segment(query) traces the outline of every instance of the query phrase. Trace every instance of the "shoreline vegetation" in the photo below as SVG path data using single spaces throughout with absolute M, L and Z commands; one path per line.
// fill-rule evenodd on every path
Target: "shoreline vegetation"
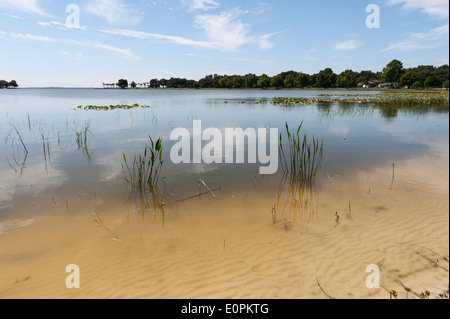
M 126 79 L 121 79 L 116 83 L 103 83 L 103 89 L 220 89 L 374 89 L 434 89 L 438 88 L 449 89 L 449 64 L 436 67 L 429 65 L 405 69 L 401 61 L 395 59 L 386 65 L 382 72 L 364 71 L 358 72 L 348 69 L 339 74 L 334 73 L 331 68 L 327 68 L 316 74 L 310 74 L 294 71 L 287 71 L 271 77 L 266 74 L 258 75 L 254 74 L 240 75 L 208 75 L 198 81 L 184 78 L 153 79 L 148 82 L 138 83 L 134 81 L 130 82 Z
M 358 94 L 339 94 L 331 95 L 323 94 L 318 97 L 306 98 L 282 97 L 273 98 L 272 104 L 281 106 L 304 105 L 308 105 L 322 103 L 334 103 L 369 104 L 373 104 L 383 106 L 391 105 L 404 106 L 436 106 L 443 107 L 448 110 L 449 108 L 449 92 L 423 92 L 419 93 L 398 93 L 376 94 L 356 95 Z

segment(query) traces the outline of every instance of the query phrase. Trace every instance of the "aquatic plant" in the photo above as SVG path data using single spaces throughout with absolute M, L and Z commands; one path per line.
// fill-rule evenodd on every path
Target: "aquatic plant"
M 307 135 L 301 135 L 302 122 L 295 133 L 291 133 L 288 124 L 286 123 L 287 144 L 289 145 L 289 149 L 285 150 L 283 144 L 283 135 L 280 135 L 280 144 L 279 149 L 281 170 L 283 174 L 278 190 L 277 207 L 280 207 L 283 217 L 287 211 L 294 217 L 294 222 L 298 215 L 301 219 L 305 213 L 309 215 L 309 222 L 317 215 L 319 203 L 317 192 L 317 177 L 323 162 L 323 142 L 313 137 L 310 140 Z M 281 203 L 284 194 L 286 197 L 283 204 Z
M 142 105 L 135 103 L 137 104 L 129 105 L 116 105 L 102 106 L 90 105 L 84 106 L 80 105 L 75 108 L 76 109 L 88 110 L 105 111 L 119 109 L 127 109 L 125 110 L 136 108 L 150 108 L 150 106 L 146 105 Z
M 449 109 L 449 92 L 426 92 L 416 93 L 403 93 L 381 94 L 369 94 L 361 95 L 357 94 L 325 95 L 320 95 L 317 97 L 304 98 L 284 97 L 277 97 L 272 100 L 272 104 L 286 107 L 294 105 L 309 105 L 321 103 L 330 103 L 373 104 L 381 106 L 385 106 L 388 105 L 400 107 L 419 106 L 441 106 Z
M 145 146 L 144 154 L 136 155 L 130 163 L 124 153 L 122 167 L 124 179 L 127 183 L 127 188 L 129 191 L 126 203 L 134 202 L 138 210 L 144 216 L 145 210 L 150 209 L 149 197 L 151 197 L 154 212 L 158 208 L 161 212 L 163 216 L 163 224 L 164 222 L 164 208 L 167 195 L 165 191 L 161 191 L 160 184 L 165 182 L 161 177 L 161 173 L 164 162 L 162 158 L 163 147 L 161 137 L 155 142 L 149 135 L 150 145 Z M 156 213 L 154 217 L 156 221 Z
M 302 137 L 300 133 L 303 125 L 302 121 L 295 134 L 291 133 L 288 125 L 286 122 L 286 129 L 289 148 L 288 152 L 285 152 L 283 145 L 283 138 L 280 134 L 280 162 L 282 173 L 292 176 L 297 176 L 305 180 L 311 181 L 316 177 L 322 166 L 323 160 L 323 139 L 321 143 L 318 139 L 313 137 L 309 140 L 306 133 Z

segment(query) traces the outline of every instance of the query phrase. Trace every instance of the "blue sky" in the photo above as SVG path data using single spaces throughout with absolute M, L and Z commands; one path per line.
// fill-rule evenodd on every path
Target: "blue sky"
M 37 86 L 98 87 L 104 82 L 115 82 L 120 78 L 142 82 L 155 78 L 185 77 L 196 80 L 208 74 L 227 74 L 266 73 L 271 76 L 284 71 L 295 70 L 312 74 L 330 66 L 337 74 L 347 69 L 380 71 L 391 59 L 400 59 L 407 68 L 419 65 L 441 65 L 449 63 L 449 5 L 448 0 L 251 0 L 240 1 L 232 0 L 130 0 L 0 0 L 0 79 L 15 80 L 23 87 Z M 366 28 L 368 14 L 365 7 L 375 3 L 380 9 L 380 28 Z M 77 5 L 80 10 L 80 24 L 66 24 L 66 20 L 73 11 L 66 12 L 67 5 Z

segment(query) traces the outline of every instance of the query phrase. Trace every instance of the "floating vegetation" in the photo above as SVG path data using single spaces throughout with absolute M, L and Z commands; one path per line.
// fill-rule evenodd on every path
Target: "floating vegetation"
M 309 105 L 321 103 L 340 103 L 365 104 L 388 105 L 404 106 L 427 105 L 436 106 L 445 105 L 448 110 L 449 98 L 449 92 L 417 92 L 415 93 L 403 93 L 381 94 L 370 94 L 362 95 L 356 94 L 326 95 L 320 95 L 317 97 L 304 98 L 284 97 L 277 97 L 273 99 L 272 104 L 281 106 L 304 105 Z
M 150 199 L 152 202 L 152 207 L 154 213 L 158 208 L 162 214 L 164 226 L 165 213 L 164 208 L 167 197 L 167 193 L 161 190 L 160 185 L 165 182 L 161 177 L 161 173 L 164 162 L 162 156 L 163 147 L 161 138 L 155 142 L 149 135 L 150 145 L 145 147 L 144 153 L 134 157 L 133 161 L 130 164 L 125 154 L 123 156 L 122 169 L 129 193 L 125 203 L 134 203 L 144 219 L 146 211 L 151 209 Z M 157 216 L 154 214 L 155 222 Z
M 124 109 L 129 110 L 127 109 L 142 108 L 150 108 L 150 106 L 146 105 L 135 104 L 131 105 L 118 105 L 100 106 L 92 105 L 84 106 L 80 105 L 75 108 L 76 109 L 88 110 L 105 111 L 119 109 Z

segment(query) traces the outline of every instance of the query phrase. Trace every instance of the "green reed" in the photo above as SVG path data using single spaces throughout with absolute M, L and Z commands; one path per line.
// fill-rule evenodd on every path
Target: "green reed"
M 283 146 L 283 135 L 280 133 L 280 147 L 279 149 L 281 170 L 286 175 L 299 177 L 306 180 L 313 180 L 317 175 L 322 167 L 323 159 L 323 149 L 324 143 L 313 137 L 309 140 L 307 134 L 301 135 L 301 130 L 304 122 L 302 122 L 295 133 L 291 132 L 287 123 L 286 124 L 286 129 L 289 148 L 286 152 Z
M 283 217 L 287 211 L 296 218 L 297 214 L 302 218 L 305 213 L 309 214 L 309 222 L 317 213 L 319 202 L 317 192 L 317 177 L 320 171 L 323 162 L 324 142 L 313 137 L 309 138 L 307 134 L 302 135 L 301 130 L 303 125 L 303 121 L 295 132 L 291 132 L 286 122 L 286 130 L 288 149 L 285 149 L 283 145 L 283 135 L 280 135 L 280 144 L 279 148 L 280 160 L 280 165 L 283 176 L 279 184 L 277 204 L 276 207 L 280 207 Z M 284 193 L 287 199 L 281 204 Z
M 136 155 L 130 163 L 125 154 L 123 156 L 122 171 L 129 190 L 129 194 L 126 203 L 134 202 L 138 210 L 144 215 L 145 210 L 151 209 L 149 199 L 151 197 L 154 212 L 158 208 L 162 213 L 164 219 L 164 208 L 167 195 L 165 191 L 161 191 L 160 184 L 165 182 L 161 177 L 161 173 L 164 163 L 162 158 L 163 150 L 162 139 L 160 138 L 155 142 L 149 135 L 150 145 L 146 145 L 145 149 L 143 154 Z

